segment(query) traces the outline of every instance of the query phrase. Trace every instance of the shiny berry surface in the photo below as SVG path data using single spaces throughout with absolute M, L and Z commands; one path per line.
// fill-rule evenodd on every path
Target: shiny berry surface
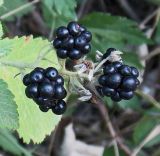
M 124 76 L 128 76 L 131 75 L 131 68 L 127 65 L 123 65 L 120 69 L 120 73 Z
M 67 93 L 64 87 L 64 80 L 63 78 L 54 67 L 49 67 L 45 69 L 40 67 L 36 67 L 34 70 L 24 76 L 23 81 L 23 82 L 26 87 L 25 92 L 26 96 L 34 101 L 42 112 L 47 112 L 51 109 L 56 105 L 56 110 L 58 110 L 58 108 L 63 108 L 63 104 L 65 103 L 65 110 L 66 108 L 66 103 L 62 100 L 66 97 Z M 64 109 L 62 109 L 61 112 L 62 113 L 63 113 Z M 58 104 L 59 102 L 59 106 Z
M 55 84 L 55 94 L 54 95 L 55 99 L 64 99 L 66 97 L 67 93 L 65 89 L 62 85 L 57 84 L 56 86 Z
M 63 26 L 60 27 L 56 30 L 56 34 L 58 38 L 66 38 L 69 34 L 69 32 L 67 28 Z
M 112 62 L 108 60 L 104 63 L 103 68 L 103 72 L 101 76 L 99 76 L 98 81 L 98 82 L 100 86 L 97 87 L 101 88 L 101 90 L 102 94 L 99 95 L 103 96 L 107 96 L 110 97 L 113 101 L 118 102 L 122 100 L 129 100 L 134 97 L 135 91 L 140 84 L 140 81 L 138 80 L 139 72 L 137 69 L 137 68 L 126 65 L 121 61 L 123 60 L 117 61 Z M 106 53 L 102 56 L 102 60 L 103 58 L 107 58 L 111 53 L 112 52 L 116 50 L 117 49 L 112 48 L 108 48 Z M 99 92 L 98 88 L 96 88 L 98 92 Z
M 23 83 L 26 87 L 27 86 L 31 83 L 30 79 L 30 75 L 28 74 L 26 74 L 23 78 Z
M 25 92 L 27 97 L 30 98 L 34 98 L 38 97 L 39 94 L 38 89 L 38 85 L 36 84 L 30 84 L 30 85 L 26 87 Z
M 58 49 L 57 52 L 57 56 L 62 59 L 64 59 L 68 57 L 68 51 L 64 49 Z
M 76 22 L 70 22 L 67 27 L 71 35 L 76 36 L 80 34 L 80 27 L 78 23 Z
M 115 74 L 111 74 L 108 78 L 107 85 L 112 88 L 116 88 L 121 84 L 122 76 L 118 73 L 113 73 Z
M 62 41 L 60 39 L 56 38 L 53 43 L 53 46 L 57 49 L 62 47 Z
M 76 22 L 72 21 L 66 26 L 68 27 L 63 26 L 59 27 L 56 32 L 56 37 L 54 41 L 53 40 L 53 45 L 56 50 L 57 56 L 62 59 L 66 59 L 69 58 L 72 60 L 76 60 L 81 59 L 84 55 L 88 54 L 91 50 L 91 46 L 90 43 L 92 39 L 92 35 L 90 31 L 87 30 L 84 26 L 80 25 Z
M 51 80 L 53 80 L 58 76 L 58 72 L 57 69 L 56 69 L 52 67 L 48 67 L 45 72 L 46 77 Z
M 122 84 L 122 88 L 127 91 L 131 91 L 136 89 L 137 85 L 136 87 L 136 80 L 132 77 L 125 77 L 123 80 Z
M 32 83 L 36 83 L 41 82 L 43 81 L 44 77 L 43 73 L 39 70 L 35 70 L 31 72 L 30 75 L 30 80 Z
M 72 49 L 68 55 L 72 60 L 77 60 L 81 58 L 82 56 L 82 54 L 80 50 L 76 49 Z
M 61 100 L 59 100 L 52 108 L 53 113 L 55 113 L 57 115 L 62 115 L 66 110 L 66 105 L 65 101 Z
M 116 72 L 116 68 L 111 64 L 109 65 L 104 67 L 103 71 L 105 75 L 106 74 L 107 75 L 108 74 L 112 74 Z

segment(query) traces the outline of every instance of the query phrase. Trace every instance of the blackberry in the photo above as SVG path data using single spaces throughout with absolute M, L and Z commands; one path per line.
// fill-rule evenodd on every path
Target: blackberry
M 64 81 L 63 77 L 59 75 L 59 76 L 56 77 L 55 82 L 55 83 L 60 85 L 64 85 Z
M 71 36 L 68 37 L 62 41 L 62 45 L 63 49 L 69 50 L 73 49 L 74 45 L 74 38 Z
M 78 23 L 76 22 L 70 22 L 67 27 L 69 31 L 69 32 L 71 35 L 76 36 L 80 34 L 80 27 Z
M 115 73 L 108 76 L 107 86 L 108 86 L 115 89 L 119 87 L 121 83 L 122 78 L 121 74 L 117 73 Z
M 65 98 L 67 93 L 66 92 L 65 88 L 61 85 L 57 84 L 56 86 L 55 84 L 55 93 L 54 98 L 56 99 L 60 99 L 58 100 Z
M 120 73 L 124 76 L 128 76 L 131 75 L 131 68 L 127 65 L 123 65 L 120 69 Z
M 83 54 L 85 54 L 89 53 L 91 49 L 91 45 L 90 44 L 86 44 L 82 49 Z
M 65 101 L 61 100 L 60 100 L 54 105 L 53 105 L 52 109 L 53 113 L 58 114 L 56 115 L 60 115 L 63 114 L 66 110 L 66 105 Z
M 57 56 L 64 59 L 68 57 L 68 51 L 64 49 L 57 49 Z
M 80 49 L 84 49 L 82 48 L 86 45 L 87 41 L 85 37 L 86 36 L 79 36 L 76 38 L 75 39 L 74 43 L 76 48 Z
M 62 100 L 66 97 L 67 93 L 64 87 L 64 81 L 63 77 L 59 75 L 58 71 L 54 68 L 53 67 L 49 67 L 45 69 L 38 67 L 36 68 L 28 74 L 25 75 L 23 79 L 23 84 L 26 86 L 25 93 L 27 97 L 33 99 L 33 100 L 39 107 L 39 108 L 42 112 L 46 112 L 50 109 L 52 109 L 53 113 L 55 110 L 55 114 L 63 114 L 66 109 L 66 103 Z
M 35 83 L 42 82 L 44 77 L 42 72 L 40 70 L 36 69 L 30 73 L 30 79 L 31 83 Z
M 110 48 L 106 50 L 106 54 L 105 52 L 102 58 L 102 59 L 106 59 L 111 53 L 112 52 L 117 50 L 114 48 Z
M 67 28 L 63 26 L 59 27 L 56 31 L 56 34 L 58 38 L 62 38 L 62 39 L 67 37 L 69 34 L 69 32 Z
M 114 96 L 116 93 L 115 89 L 107 87 L 103 87 L 102 90 L 103 94 L 110 97 L 110 96 Z
M 57 38 L 56 38 L 53 43 L 54 47 L 57 49 L 62 47 L 62 40 L 61 40 Z
M 116 72 L 116 67 L 115 69 L 114 65 L 110 64 L 109 65 L 104 67 L 104 70 L 103 68 L 104 74 L 108 75 L 106 74 L 112 74 Z
M 27 86 L 32 82 L 30 82 L 30 78 L 29 74 L 26 74 L 23 78 L 23 83 L 26 87 Z
M 53 80 L 58 76 L 58 71 L 56 69 L 52 67 L 48 67 L 45 72 L 45 76 L 50 80 L 52 81 Z
M 122 100 L 122 99 L 127 100 L 131 99 L 134 95 L 134 92 L 140 83 L 138 79 L 139 74 L 138 70 L 134 67 L 131 67 L 120 62 L 119 61 L 111 62 L 110 63 L 109 61 L 105 63 L 103 67 L 103 74 L 99 77 L 98 81 L 100 85 L 97 89 L 101 96 L 102 95 L 106 96 L 111 97 L 112 100 L 118 102 Z M 104 59 L 108 57 L 112 51 L 113 51 L 117 50 L 113 48 L 109 48 L 105 54 L 103 55 L 102 59 Z M 101 91 L 100 93 L 100 89 L 101 87 Z
M 81 58 L 82 56 L 82 54 L 80 50 L 76 49 L 72 49 L 69 54 L 68 56 L 73 60 L 77 60 Z
M 124 77 L 123 81 L 122 82 L 122 86 L 121 86 L 124 90 L 129 91 L 135 90 L 137 86 L 136 85 L 136 79 L 135 78 L 130 76 L 131 77 Z
M 73 60 L 77 60 L 81 58 L 83 55 L 88 54 L 91 50 L 90 42 L 92 38 L 92 36 L 91 32 L 88 31 L 85 27 L 80 25 L 76 22 L 70 22 L 67 27 L 62 26 L 57 29 L 56 32 L 56 37 L 54 40 L 53 45 L 56 50 L 57 56 L 62 59 L 66 59 L 67 57 Z
M 29 84 L 31 85 L 27 86 L 25 92 L 27 97 L 30 98 L 34 98 L 38 97 L 38 85 L 36 84 Z
M 54 86 L 50 83 L 45 82 L 43 83 L 39 86 L 39 88 L 40 96 L 44 98 L 52 98 L 55 92 L 55 90 Z

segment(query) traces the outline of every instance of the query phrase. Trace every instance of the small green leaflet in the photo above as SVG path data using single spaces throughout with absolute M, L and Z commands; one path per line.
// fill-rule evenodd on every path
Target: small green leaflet
M 41 5 L 42 9 L 44 18 L 49 27 L 52 27 L 54 22 L 54 26 L 56 27 L 62 25 L 66 25 L 69 21 L 73 20 L 77 20 L 75 9 L 77 4 L 76 0 L 44 0 L 46 1 L 42 1 L 42 7 Z
M 28 143 L 32 140 L 35 143 L 39 143 L 43 141 L 47 134 L 48 135 L 49 135 L 61 119 L 61 116 L 54 115 L 51 111 L 50 111 L 46 113 L 41 112 L 38 107 L 32 100 L 27 98 L 25 95 L 25 88 L 23 84 L 22 83 L 22 78 L 20 75 L 15 78 L 14 77 L 16 74 L 20 72 L 17 68 L 15 68 L 8 66 L 0 66 L 0 77 L 4 79 L 8 84 L 10 90 L 14 93 L 15 97 L 15 101 L 18 107 L 19 119 L 19 126 L 18 130 L 19 136 L 23 138 L 24 142 Z M 3 57 L 0 61 L 7 61 L 29 63 L 33 63 L 37 57 L 39 53 L 49 48 L 46 47 L 50 47 L 50 43 L 48 40 L 44 40 L 41 38 L 37 38 L 33 39 L 33 38 L 34 37 L 31 36 L 27 37 L 23 37 L 19 38 L 17 37 L 13 39 L 12 40 L 12 50 L 7 56 Z M 59 65 L 56 54 L 54 50 L 51 50 L 51 52 L 45 58 L 51 61 L 45 61 L 47 60 L 41 61 L 41 63 L 37 66 L 45 67 L 43 68 L 50 66 L 55 67 L 59 70 Z M 32 70 L 28 70 L 24 72 L 27 73 L 31 71 Z
M 0 7 L 3 5 L 4 1 L 2 0 L 0 0 Z
M 0 128 L 17 129 L 18 127 L 18 117 L 17 106 L 14 100 L 13 101 L 14 97 L 13 94 L 8 89 L 8 87 L 6 83 L 1 79 L 0 80 Z

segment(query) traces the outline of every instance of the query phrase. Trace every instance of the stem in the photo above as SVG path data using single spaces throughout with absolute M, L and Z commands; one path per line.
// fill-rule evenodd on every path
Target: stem
M 107 57 L 106 59 L 102 60 L 97 66 L 94 70 L 94 73 L 96 73 L 103 65 L 108 59 Z
M 88 75 L 86 74 L 82 74 L 84 73 L 79 74 L 78 72 L 73 72 L 65 70 L 63 70 L 60 72 L 62 75 L 66 75 L 72 77 L 72 76 L 76 77 L 79 76 L 77 77 L 81 76 L 80 77 L 88 80 Z
M 49 40 L 52 40 L 55 27 L 56 22 L 56 18 L 55 18 L 52 23 L 51 32 L 50 30 L 49 36 Z
M 140 90 L 138 90 L 136 91 L 137 95 L 138 95 L 142 97 L 147 101 L 148 101 L 152 104 L 157 108 L 160 109 L 160 103 L 156 101 L 153 97 L 144 93 Z
M 104 103 L 101 99 L 97 97 L 95 93 L 92 90 L 92 96 L 93 94 L 91 101 L 92 102 L 95 104 L 96 104 L 97 108 L 98 108 L 105 123 L 106 127 L 108 127 L 109 131 L 111 135 L 114 140 L 113 139 L 115 154 L 117 156 L 119 155 L 118 146 L 117 144 L 119 144 L 119 145 L 124 152 L 125 152 L 127 156 L 130 156 L 131 154 L 131 152 L 129 148 L 124 144 L 122 139 L 118 136 L 117 135 L 117 134 L 111 122 L 107 108 L 106 108 Z
M 151 13 L 140 23 L 139 27 L 142 28 L 156 15 L 160 10 L 160 8 L 159 8 L 155 10 Z
M 27 8 L 28 8 L 33 5 L 41 1 L 39 0 L 35 0 L 31 2 L 30 2 L 19 7 L 11 11 L 10 11 L 7 13 L 1 16 L 0 15 L 0 20 L 3 20 L 21 11 Z

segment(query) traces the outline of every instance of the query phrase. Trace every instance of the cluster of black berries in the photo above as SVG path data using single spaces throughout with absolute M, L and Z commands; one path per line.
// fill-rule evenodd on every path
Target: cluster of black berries
M 47 69 L 43 69 L 43 68 L 38 67 L 28 74 L 24 76 L 23 81 L 23 83 L 26 87 L 27 85 L 25 92 L 27 97 L 30 98 L 31 98 L 38 104 L 41 111 L 46 112 L 50 109 L 52 109 L 53 113 L 59 115 L 64 113 L 66 109 L 66 104 L 64 100 L 63 100 L 66 96 L 67 93 L 64 87 L 64 78 L 59 75 L 57 70 L 56 69 L 52 67 L 48 67 Z
M 92 36 L 91 32 L 87 31 L 85 27 L 82 26 L 75 22 L 70 22 L 67 27 L 63 26 L 59 27 L 56 31 L 56 33 L 57 39 L 56 37 L 53 43 L 54 46 L 57 51 L 57 56 L 60 58 L 64 59 L 68 57 L 73 60 L 77 60 L 81 58 L 84 55 L 90 52 L 91 48 L 91 45 L 89 44 L 90 40 L 91 42 Z
M 136 78 L 139 76 L 139 72 L 138 71 L 135 67 L 131 67 L 122 63 L 122 62 L 117 61 L 115 62 L 108 62 L 104 65 L 103 70 L 103 75 L 100 76 L 98 80 L 101 87 L 98 88 L 98 90 L 102 95 L 111 97 L 112 100 L 117 102 L 123 100 L 121 99 L 127 100 L 131 99 L 134 95 L 134 92 L 139 84 L 140 83 L 138 79 Z M 109 56 L 108 53 L 106 53 L 104 57 Z M 113 50 L 116 50 L 114 49 L 110 49 L 106 52 Z

